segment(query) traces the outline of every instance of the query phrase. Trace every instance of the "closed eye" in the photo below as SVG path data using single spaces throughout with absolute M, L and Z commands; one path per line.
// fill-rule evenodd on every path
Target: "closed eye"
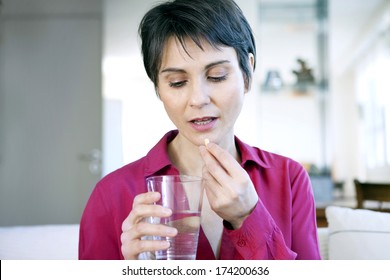
M 223 75 L 225 76 L 212 77 L 214 76 L 209 76 L 208 79 L 209 80 L 212 82 L 217 82 L 215 83 L 223 81 L 227 79 L 227 75 Z
M 182 81 L 174 82 L 169 82 L 169 86 L 173 88 L 179 88 L 185 85 L 187 82 L 186 80 Z

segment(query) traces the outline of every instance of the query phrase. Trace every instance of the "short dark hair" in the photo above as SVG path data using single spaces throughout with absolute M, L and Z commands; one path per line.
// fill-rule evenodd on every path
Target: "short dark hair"
M 158 72 L 161 66 L 162 55 L 165 44 L 170 37 L 176 37 L 185 50 L 185 39 L 190 38 L 202 49 L 201 40 L 205 39 L 209 44 L 218 49 L 219 46 L 233 47 L 236 51 L 240 67 L 243 73 L 246 84 L 248 85 L 252 78 L 248 57 L 249 53 L 253 54 L 255 60 L 256 54 L 256 49 L 254 37 L 250 26 L 237 4 L 232 0 L 176 0 L 163 3 L 154 7 L 146 13 L 141 22 L 139 28 L 139 33 L 141 40 L 141 47 L 145 69 L 149 77 L 156 87 L 158 86 Z

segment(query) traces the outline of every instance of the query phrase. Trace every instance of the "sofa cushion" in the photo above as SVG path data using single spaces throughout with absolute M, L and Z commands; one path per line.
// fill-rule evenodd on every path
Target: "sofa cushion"
M 357 259 L 390 259 L 390 214 L 377 212 L 369 210 L 355 209 L 333 206 L 326 207 L 326 216 L 328 221 L 329 229 L 328 251 L 329 259 L 346 259 L 350 260 Z
M 327 227 L 319 227 L 321 228 L 317 228 L 318 240 L 321 258 L 321 259 L 326 260 L 329 258 L 328 253 L 328 241 L 329 231 Z
M 55 260 L 78 259 L 78 239 L 79 225 L 75 224 L 70 225 L 53 225 L 31 226 L 0 227 L 0 259 L 5 260 L 29 260 L 33 259 L 44 260 Z

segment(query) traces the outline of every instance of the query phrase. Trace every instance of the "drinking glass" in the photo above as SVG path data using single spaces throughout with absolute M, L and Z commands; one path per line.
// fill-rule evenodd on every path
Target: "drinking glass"
M 170 247 L 166 250 L 155 251 L 155 258 L 158 260 L 194 260 L 196 255 L 200 225 L 200 216 L 204 191 L 203 189 L 202 178 L 194 176 L 180 175 L 166 175 L 162 176 L 154 176 L 146 179 L 148 191 L 153 192 L 160 192 L 161 198 L 156 204 L 172 209 L 172 215 L 167 218 L 163 218 L 153 217 L 149 218 L 149 222 L 154 223 L 159 223 L 174 227 L 178 230 L 178 234 L 174 237 L 164 237 L 154 236 L 153 240 L 166 240 L 170 242 Z

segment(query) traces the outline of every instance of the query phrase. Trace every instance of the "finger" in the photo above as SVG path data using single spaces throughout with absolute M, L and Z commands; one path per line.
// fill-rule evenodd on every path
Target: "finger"
M 222 148 L 218 145 L 214 143 L 209 143 L 206 148 L 207 150 L 215 159 L 227 172 L 230 176 L 234 177 L 241 173 L 242 168 L 241 167 L 241 166 L 233 156 L 227 151 Z
M 143 236 L 153 236 L 172 237 L 176 236 L 178 232 L 176 228 L 162 224 L 152 224 L 144 222 L 143 222 L 136 224 L 127 231 L 124 231 L 124 232 L 129 240 L 133 240 L 141 238 Z
M 210 195 L 214 196 L 218 196 L 222 190 L 222 186 L 219 183 L 211 174 L 206 166 L 203 166 L 202 173 L 204 188 L 208 197 L 210 197 Z
M 126 231 L 127 229 L 132 227 L 132 225 L 142 221 L 145 217 L 149 217 L 153 216 L 158 217 L 169 217 L 172 213 L 171 209 L 163 207 L 162 206 L 153 204 L 159 200 L 161 196 L 159 193 L 153 192 L 148 193 L 144 193 L 137 195 L 134 199 L 133 203 L 133 207 L 131 211 L 122 224 L 122 230 Z
M 161 250 L 167 250 L 170 246 L 170 242 L 166 240 L 162 239 L 164 240 L 137 240 L 135 243 L 135 247 L 139 254 L 143 252 L 153 252 Z
M 172 210 L 168 208 L 163 207 L 159 205 L 153 205 L 143 204 L 141 205 L 136 205 L 132 210 L 130 213 L 123 222 L 122 225 L 122 230 L 124 231 L 128 230 L 128 228 L 132 227 L 133 224 L 136 224 L 140 222 L 145 218 L 150 217 L 168 217 L 172 215 Z
M 139 194 L 134 198 L 133 203 L 133 208 L 135 205 L 142 204 L 151 204 L 156 202 L 160 199 L 161 195 L 160 193 L 156 192 L 146 192 L 144 193 Z
M 231 175 L 229 173 L 223 166 L 219 161 L 209 150 L 204 147 L 200 147 L 199 149 L 203 160 L 208 171 L 220 184 L 222 186 L 226 185 L 231 179 Z
M 130 239 L 126 233 L 122 233 L 121 238 L 121 251 L 125 259 L 137 259 L 140 254 L 144 252 L 153 252 L 159 250 L 165 250 L 169 248 L 170 244 L 167 240 L 154 240 L 150 238 L 146 239 Z
M 222 209 L 223 209 L 230 200 L 230 197 L 235 197 L 235 193 L 233 188 L 229 187 L 223 186 L 209 173 L 206 167 L 204 167 L 204 170 L 202 175 L 205 180 L 204 179 L 205 185 L 205 193 L 208 199 L 208 201 L 212 209 L 218 213 Z

